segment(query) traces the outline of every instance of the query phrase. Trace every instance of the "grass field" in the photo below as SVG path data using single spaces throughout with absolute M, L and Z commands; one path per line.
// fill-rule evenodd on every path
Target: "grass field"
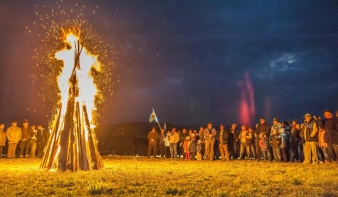
M 218 161 L 186 161 L 179 159 L 174 161 L 167 159 L 151 159 L 140 157 L 104 157 L 105 168 L 98 171 L 64 172 L 54 172 L 39 169 L 40 159 L 15 159 L 11 160 L 5 159 L 0 159 L 0 196 L 338 196 L 338 164 L 319 164 L 315 165 L 253 162 L 255 161 L 232 161 L 228 162 Z

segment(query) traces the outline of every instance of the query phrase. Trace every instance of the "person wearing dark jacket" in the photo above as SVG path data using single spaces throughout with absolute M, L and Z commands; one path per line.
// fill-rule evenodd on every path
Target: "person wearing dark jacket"
M 305 121 L 303 127 L 301 131 L 301 134 L 303 138 L 305 143 L 304 146 L 304 164 L 310 164 L 311 162 L 311 157 L 314 164 L 318 163 L 317 149 L 318 137 L 318 129 L 317 122 L 313 119 L 312 118 L 310 114 L 305 114 L 304 119 L 305 117 Z
M 337 160 L 338 150 L 338 122 L 337 118 L 333 116 L 333 112 L 330 110 L 325 110 L 324 113 L 324 120 L 321 120 L 320 117 L 315 117 L 317 120 L 319 128 L 319 132 L 324 132 L 324 140 L 323 142 L 327 143 L 327 147 L 322 151 L 326 151 L 327 155 L 331 158 L 329 159 Z
M 229 161 L 230 159 L 228 148 L 228 140 L 229 136 L 228 131 L 226 131 L 224 126 L 222 123 L 220 126 L 220 130 L 217 134 L 217 137 L 216 137 L 219 142 L 219 149 L 221 154 L 222 160 L 224 160 Z
M 158 138 L 159 149 L 160 151 L 161 157 L 162 159 L 165 155 L 165 136 L 166 138 L 165 130 L 162 128 Z
M 234 124 L 236 123 L 232 124 L 230 130 L 229 128 L 229 133 L 228 144 L 230 155 L 232 159 L 236 159 L 239 158 L 239 154 L 240 150 L 239 145 L 239 131 L 236 129 L 237 125 L 238 124 Z
M 30 140 L 31 136 L 30 136 L 32 132 L 33 132 L 31 127 L 29 127 L 29 124 L 27 119 L 26 118 L 23 122 L 23 127 L 21 128 L 22 136 L 19 146 L 20 150 L 20 158 L 26 157 L 27 159 L 30 155 Z
M 267 135 L 265 136 L 270 136 L 270 127 L 268 123 L 267 124 L 264 118 L 260 118 L 260 124 L 258 124 L 257 128 L 256 128 L 254 136 L 255 141 L 255 146 L 257 161 L 261 160 L 262 153 L 259 142 L 260 140 L 259 136 L 264 134 L 261 133 L 265 133 Z
M 185 159 L 184 148 L 184 141 L 185 141 L 187 136 L 189 136 L 189 133 L 186 132 L 188 131 L 184 128 L 183 128 L 181 133 L 179 134 L 180 140 L 180 145 L 179 143 L 180 148 L 180 152 L 183 156 L 182 155 L 183 159 Z M 180 155 L 179 156 L 180 158 Z
M 302 162 L 302 150 L 301 148 L 302 140 L 300 136 L 300 125 L 295 119 L 292 123 L 292 125 L 290 133 L 289 144 L 290 158 L 290 162 L 296 162 L 294 161 Z
M 37 147 L 38 157 L 41 158 L 43 157 L 44 150 L 48 142 L 49 138 L 49 134 L 48 130 L 44 129 L 42 125 L 41 124 L 37 126 L 37 139 L 36 144 L 37 142 Z
M 150 156 L 153 149 L 154 158 L 156 158 L 156 150 L 157 146 L 158 134 L 156 131 L 155 127 L 154 126 L 150 132 L 149 131 L 148 138 L 149 142 L 148 147 L 148 159 Z

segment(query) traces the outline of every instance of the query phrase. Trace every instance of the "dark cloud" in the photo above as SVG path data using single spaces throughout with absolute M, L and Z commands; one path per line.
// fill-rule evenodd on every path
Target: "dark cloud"
M 325 108 L 338 109 L 337 98 L 336 66 L 338 62 L 336 46 L 338 41 L 337 32 L 338 14 L 336 1 L 315 2 L 311 1 L 215 1 L 106 1 L 94 2 L 87 0 L 80 3 L 87 5 L 83 15 L 94 25 L 93 32 L 101 35 L 118 53 L 115 58 L 115 80 L 121 81 L 114 88 L 114 95 L 107 100 L 103 123 L 142 120 L 146 121 L 151 112 L 151 107 L 155 108 L 160 120 L 179 124 L 198 125 L 211 121 L 228 124 L 239 121 L 239 104 L 241 88 L 238 84 L 243 81 L 246 73 L 250 76 L 255 92 L 256 121 L 260 116 L 267 116 L 268 120 L 275 116 L 285 119 L 301 118 L 305 112 L 320 113 Z M 46 4 L 44 1 L 1 1 L 0 6 L 0 23 L 1 27 L 0 46 L 7 49 L 0 55 L 0 59 L 3 64 L 0 68 L 3 74 L 1 92 L 1 104 L 7 112 L 13 106 L 19 109 L 0 116 L 5 120 L 6 116 L 16 117 L 27 106 L 39 107 L 33 100 L 37 85 L 29 83 L 31 72 L 28 68 L 31 63 L 29 50 L 34 50 L 27 44 L 24 50 L 19 41 L 29 40 L 31 35 L 24 34 L 25 27 L 34 20 L 35 5 Z M 23 78 L 16 83 L 8 77 L 17 73 Z M 23 99 L 16 100 L 21 94 L 30 95 L 30 99 L 26 99 L 24 104 L 19 104 Z M 39 119 L 46 121 L 45 114 L 49 114 L 49 109 L 42 109 L 43 115 L 39 115 Z M 49 8 L 56 5 L 56 1 L 46 3 Z M 94 15 L 91 10 L 97 6 L 99 10 Z M 76 1 L 64 2 L 71 7 Z M 28 116 L 36 115 L 31 113 L 24 113 Z

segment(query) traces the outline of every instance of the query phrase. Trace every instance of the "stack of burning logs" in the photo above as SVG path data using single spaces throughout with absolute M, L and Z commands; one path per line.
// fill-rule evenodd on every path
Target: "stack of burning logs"
M 91 128 L 87 110 L 85 103 L 80 104 L 76 99 L 79 93 L 79 89 L 77 85 L 76 68 L 80 69 L 80 64 L 79 59 L 82 48 L 75 47 L 75 65 L 70 79 L 69 80 L 70 83 L 69 94 L 65 115 L 63 117 L 61 112 L 62 106 L 61 102 L 58 108 L 58 113 L 52 125 L 50 138 L 45 149 L 43 158 L 39 168 L 50 170 L 55 169 L 62 171 L 68 170 L 70 171 L 89 170 L 100 169 L 104 167 L 103 162 L 98 150 L 97 139 L 94 128 Z M 76 46 L 80 46 L 79 41 Z M 81 106 L 82 110 L 79 110 Z

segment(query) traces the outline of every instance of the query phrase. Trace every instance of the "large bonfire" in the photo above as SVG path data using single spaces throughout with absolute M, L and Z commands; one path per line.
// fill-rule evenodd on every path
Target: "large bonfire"
M 100 94 L 94 82 L 91 72 L 93 68 L 96 72 L 100 72 L 101 65 L 96 55 L 91 54 L 81 43 L 81 31 L 80 27 L 74 27 L 70 29 L 62 29 L 65 48 L 59 51 L 55 54 L 55 58 L 63 62 L 63 68 L 61 73 L 57 79 L 60 92 L 60 99 L 59 108 L 51 127 L 52 134 L 49 141 L 41 164 L 41 168 L 51 169 L 53 165 L 58 167 L 60 171 L 69 170 L 86 170 L 99 169 L 103 167 L 103 163 L 97 148 L 97 141 L 94 129 L 95 125 L 92 117 L 95 110 L 95 97 Z
M 44 101 L 48 99 L 44 98 L 48 95 L 49 100 L 54 103 L 49 126 L 50 137 L 46 147 L 40 168 L 63 171 L 68 170 L 74 171 L 99 169 L 104 166 L 97 145 L 98 141 L 96 135 L 95 130 L 99 117 L 99 113 L 106 98 L 105 94 L 109 91 L 112 95 L 112 86 L 114 83 L 111 79 L 111 67 L 113 64 L 108 58 L 108 54 L 113 53 L 112 48 L 103 42 L 102 38 L 92 34 L 92 26 L 85 20 L 80 19 L 84 6 L 75 5 L 79 10 L 77 19 L 69 19 L 76 11 L 72 9 L 68 13 L 61 8 L 62 1 L 57 3 L 58 5 L 57 10 L 51 9 L 51 14 L 44 14 L 36 13 L 42 22 L 39 26 L 43 28 L 44 33 L 42 34 L 40 42 L 31 42 L 37 44 L 36 55 L 32 58 L 38 59 L 38 64 L 34 66 L 43 74 L 39 74 L 52 89 L 46 88 L 50 94 L 41 94 Z M 54 21 L 60 16 L 69 18 L 61 24 Z M 31 32 L 30 28 L 26 27 L 27 33 Z M 34 27 L 38 25 L 34 21 Z

